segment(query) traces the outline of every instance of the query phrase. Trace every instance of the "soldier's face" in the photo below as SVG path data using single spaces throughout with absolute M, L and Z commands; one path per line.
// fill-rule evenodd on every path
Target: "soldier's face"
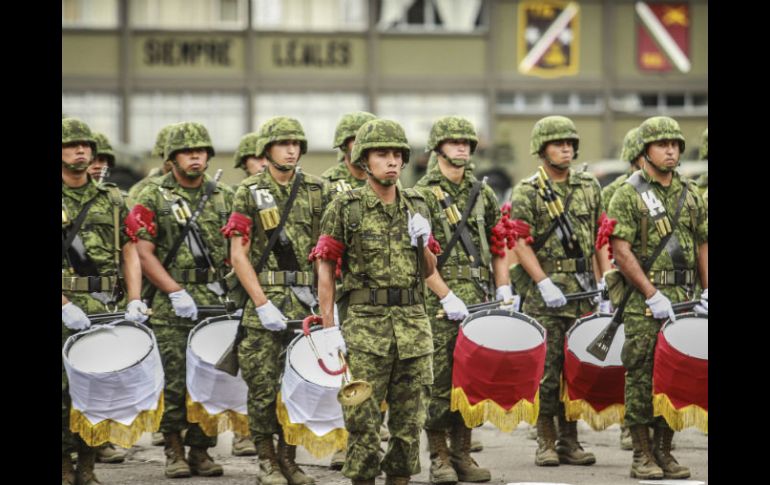
M 370 172 L 375 179 L 384 180 L 391 180 L 395 181 L 399 178 L 403 165 L 403 159 L 402 152 L 397 149 L 385 149 L 372 149 L 368 151 L 367 162 Z
M 574 148 L 572 140 L 555 140 L 557 141 L 548 142 L 545 147 L 544 151 L 547 158 L 557 165 L 565 166 L 570 164 L 574 157 Z
M 176 164 L 179 170 L 184 174 L 202 174 L 207 167 L 208 153 L 206 149 L 202 148 L 183 150 L 176 152 L 175 157 Z
M 301 154 L 301 149 L 300 142 L 296 140 L 283 140 L 271 144 L 267 151 L 272 159 L 277 163 L 281 165 L 285 165 L 296 166 L 297 163 Z
M 439 145 L 439 149 L 451 159 L 470 160 L 470 144 L 469 140 L 463 139 L 458 139 L 456 140 L 446 140 Z
M 248 175 L 252 175 L 263 172 L 268 163 L 267 159 L 264 157 L 260 157 L 248 156 L 244 161 L 244 166 L 246 171 Z
M 108 167 L 108 161 L 103 157 L 98 157 L 92 161 L 88 168 L 88 172 L 91 177 L 99 179 L 101 174 L 104 167 Z
M 652 164 L 659 169 L 663 171 L 671 171 L 677 166 L 680 155 L 680 146 L 678 140 L 661 140 L 649 144 L 647 150 L 647 154 Z
M 93 157 L 91 145 L 86 142 L 77 142 L 62 144 L 62 161 L 70 165 L 85 163 L 89 163 Z

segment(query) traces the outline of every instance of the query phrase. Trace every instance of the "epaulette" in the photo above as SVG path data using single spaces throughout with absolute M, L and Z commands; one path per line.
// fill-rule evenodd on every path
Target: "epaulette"
M 418 199 L 423 200 L 425 199 L 424 195 L 414 188 L 406 188 L 402 191 L 404 195 L 405 196 L 411 199 Z
M 326 183 L 323 179 L 315 175 L 306 172 L 302 172 L 303 174 L 303 183 L 310 185 L 315 185 L 322 188 Z
M 102 192 L 106 192 L 112 204 L 120 207 L 123 203 L 123 194 L 120 189 L 115 183 L 109 182 L 104 182 L 97 186 L 97 189 Z

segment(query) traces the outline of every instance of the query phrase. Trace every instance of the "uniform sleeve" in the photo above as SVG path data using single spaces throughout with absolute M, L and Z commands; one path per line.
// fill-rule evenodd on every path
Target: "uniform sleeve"
M 696 236 L 697 245 L 700 245 L 708 242 L 708 213 L 704 197 L 697 191 L 692 191 L 696 202 L 697 209 Z
M 612 236 L 620 238 L 633 244 L 639 227 L 638 215 L 636 209 L 636 193 L 633 187 L 627 184 L 623 184 L 615 193 L 610 202 L 607 217 L 617 220 Z
M 520 220 L 526 223 L 532 228 L 535 224 L 536 220 L 535 207 L 535 198 L 537 195 L 534 188 L 527 184 L 521 182 L 514 187 L 511 196 L 511 212 L 510 219 L 515 220 Z
M 327 181 L 323 181 L 321 187 L 321 191 L 322 207 L 327 207 L 331 201 L 333 197 L 332 192 L 332 184 Z
M 429 211 L 430 218 L 429 220 L 431 227 L 431 231 L 434 235 L 441 231 L 442 221 L 441 214 L 442 210 L 437 198 L 429 188 L 424 186 L 420 187 L 416 186 L 414 188 L 419 194 L 423 196 L 426 205 Z
M 126 219 L 129 212 L 126 204 L 126 200 L 123 198 L 119 213 L 119 223 L 120 247 L 122 247 L 126 244 L 132 240 L 126 232 Z
M 328 206 L 322 217 L 320 231 L 321 235 L 325 235 L 330 236 L 334 239 L 344 244 L 345 240 L 343 217 L 341 213 L 343 209 L 342 201 L 343 197 L 336 197 Z
M 601 215 L 606 209 L 607 205 L 604 201 L 602 196 L 601 187 L 597 179 L 594 177 L 592 181 L 594 188 L 594 192 L 597 198 L 596 211 L 595 210 L 594 220 L 598 223 L 599 219 Z
M 143 224 L 128 228 L 129 231 L 133 230 L 137 238 L 156 243 L 160 235 L 157 225 L 158 219 L 157 214 L 158 210 L 157 203 L 158 198 L 156 194 L 158 190 L 158 186 L 152 182 L 143 187 L 136 196 L 136 203 L 129 214 L 129 218 L 134 217 L 142 220 Z M 156 230 L 149 229 L 154 226 Z M 132 224 L 127 225 L 132 226 Z
M 490 236 L 492 228 L 497 224 L 501 217 L 500 207 L 496 196 L 492 188 L 486 185 L 483 188 L 481 195 L 484 199 L 484 223 L 487 239 Z

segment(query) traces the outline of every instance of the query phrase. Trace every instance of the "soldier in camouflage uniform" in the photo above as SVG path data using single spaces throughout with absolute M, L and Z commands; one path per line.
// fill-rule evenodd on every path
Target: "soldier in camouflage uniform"
M 139 257 L 134 243 L 130 241 L 124 226 L 127 211 L 119 190 L 112 184 L 97 185 L 87 174 L 87 169 L 97 149 L 97 142 L 90 129 L 84 122 L 73 118 L 63 118 L 62 123 L 62 222 L 63 239 L 71 229 L 73 222 L 89 202 L 94 201 L 90 207 L 77 235 L 66 252 L 63 245 L 62 271 L 62 345 L 69 336 L 90 326 L 89 314 L 106 312 L 105 302 L 116 298 L 112 293 L 122 268 L 128 302 L 125 319 L 137 322 L 146 321 L 147 307 L 140 301 L 141 273 Z M 71 402 L 66 373 L 62 364 L 62 484 L 73 484 L 77 481 L 69 453 L 74 449 L 78 450 L 77 483 L 87 485 L 98 483 L 94 473 L 95 449 L 90 447 L 78 436 L 73 436 L 69 428 Z M 85 249 L 78 261 L 86 261 L 85 266 L 93 265 L 95 275 L 83 275 L 82 263 L 73 265 L 72 251 L 78 252 L 76 246 Z
M 263 156 L 257 154 L 256 149 L 258 142 L 259 132 L 245 134 L 241 139 L 234 155 L 234 168 L 240 168 L 245 172 L 247 177 L 260 173 L 264 171 L 268 163 L 267 159 Z
M 302 126 L 295 118 L 275 117 L 265 122 L 260 130 L 256 153 L 267 158 L 269 165 L 264 172 L 246 178 L 237 189 L 231 217 L 223 231 L 227 237 L 234 238 L 231 243 L 231 260 L 239 281 L 249 296 L 242 319 L 246 334 L 237 351 L 242 375 L 248 386 L 248 409 L 250 430 L 259 454 L 259 483 L 266 485 L 302 485 L 315 483 L 314 479 L 306 475 L 295 462 L 296 446 L 287 444 L 276 417 L 276 403 L 283 363 L 280 356 L 295 335 L 286 331 L 286 319 L 302 319 L 311 313 L 311 308 L 318 305 L 311 290 L 314 284 L 313 267 L 306 258 L 317 239 L 323 209 L 328 203 L 329 195 L 324 182 L 318 177 L 296 170 L 301 156 L 307 152 L 307 142 Z M 257 274 L 254 269 L 265 250 L 268 239 L 276 228 L 295 181 L 299 184 L 296 197 L 281 233 L 261 271 Z M 274 433 L 279 437 L 277 455 L 273 442 Z
M 697 184 L 700 191 L 706 204 L 706 208 L 708 205 L 708 171 L 699 177 L 697 181 Z M 708 160 L 708 129 L 705 129 L 702 135 L 702 141 L 699 150 L 699 159 L 704 160 Z
M 595 310 L 595 302 L 585 299 L 568 302 L 564 294 L 586 291 L 595 286 L 594 265 L 598 265 L 594 252 L 594 244 L 602 207 L 599 183 L 594 176 L 586 172 L 577 172 L 570 169 L 570 164 L 578 155 L 579 137 L 573 122 L 564 116 L 549 116 L 538 121 L 533 128 L 530 148 L 531 154 L 539 157 L 557 195 L 563 201 L 567 217 L 577 237 L 577 249 L 570 258 L 556 230 L 548 233 L 553 223 L 547 211 L 543 198 L 539 195 L 536 175 L 523 180 L 513 189 L 511 217 L 516 225 L 515 237 L 517 241 L 514 250 L 520 262 L 511 278 L 517 289 L 524 295 L 523 312 L 533 317 L 547 329 L 547 349 L 544 375 L 539 388 L 540 409 L 537 422 L 538 444 L 535 460 L 537 466 L 557 466 L 561 463 L 577 465 L 590 465 L 596 462 L 594 455 L 583 450 L 578 440 L 576 422 L 565 419 L 560 386 L 564 357 L 564 338 L 566 332 L 579 316 Z M 558 416 L 558 444 L 554 419 Z
M 97 143 L 97 150 L 95 156 L 88 169 L 89 176 L 98 183 L 106 180 L 109 176 L 109 170 L 115 168 L 115 154 L 109 141 L 105 135 L 96 131 L 93 135 Z M 104 172 L 104 177 L 101 176 Z
M 136 197 L 151 180 L 159 178 L 171 171 L 172 164 L 164 155 L 166 140 L 169 133 L 176 123 L 172 123 L 165 126 L 157 133 L 155 144 L 151 152 L 151 157 L 160 157 L 162 161 L 161 166 L 153 168 L 146 177 L 135 184 L 129 189 L 127 201 L 130 208 L 136 203 Z
M 695 183 L 684 178 L 675 169 L 686 144 L 677 121 L 663 116 L 648 119 L 639 126 L 639 134 L 644 145 L 642 170 L 637 172 L 618 189 L 609 205 L 608 218 L 617 221 L 612 233 L 611 242 L 615 261 L 626 282 L 635 288 L 626 306 L 624 316 L 625 342 L 620 356 L 626 370 L 625 385 L 625 422 L 631 429 L 634 452 L 630 476 L 640 478 L 686 478 L 690 476 L 689 469 L 678 464 L 670 452 L 674 433 L 662 417 L 653 418 L 652 391 L 652 368 L 657 335 L 665 318 L 676 319 L 671 304 L 692 299 L 697 273 L 704 289 L 701 298 L 701 306 L 695 309 L 707 314 L 708 302 L 708 220 L 704 204 Z M 668 244 L 654 262 L 648 275 L 643 274 L 641 266 L 656 248 L 663 237 L 671 231 L 670 225 L 685 186 L 688 192 L 671 240 L 679 244 Z M 659 205 L 665 209 L 664 217 L 669 219 L 669 228 L 650 220 L 650 211 L 641 194 L 659 211 Z M 655 427 L 652 448 L 648 433 L 649 426 Z M 644 315 L 649 307 L 653 316 Z
M 496 299 L 512 301 L 513 297 L 509 279 L 504 247 L 498 247 L 494 242 L 490 245 L 492 229 L 501 217 L 494 191 L 485 183 L 479 182 L 467 167 L 478 143 L 478 139 L 474 127 L 467 119 L 456 116 L 447 116 L 436 121 L 431 129 L 426 149 L 437 160 L 415 186 L 426 198 L 444 200 L 447 206 L 433 214 L 432 224 L 437 228 L 436 238 L 445 251 L 459 221 L 456 217 L 464 212 L 475 186 L 481 184 L 465 229 L 466 241 L 457 241 L 445 263 L 427 282 L 432 292 L 427 294 L 426 309 L 431 322 L 434 349 L 433 358 L 434 379 L 425 427 L 427 433 L 431 460 L 430 483 L 483 482 L 492 479 L 489 470 L 481 467 L 469 456 L 471 431 L 465 424 L 459 412 L 450 411 L 452 380 L 453 354 L 460 322 L 469 314 L 466 305 Z M 443 319 L 436 318 L 436 314 L 443 307 L 447 317 Z M 447 443 L 447 433 L 451 440 L 451 456 Z
M 165 408 L 160 428 L 164 436 L 166 460 L 165 475 L 170 478 L 189 477 L 191 473 L 206 476 L 220 476 L 224 470 L 207 454 L 207 448 L 216 446 L 216 437 L 206 436 L 197 424 L 188 423 L 186 409 L 186 351 L 188 335 L 197 322 L 198 306 L 220 304 L 220 299 L 206 284 L 219 282 L 226 272 L 227 243 L 218 230 L 225 224 L 232 205 L 232 190 L 223 183 L 218 182 L 197 221 L 200 238 L 210 254 L 212 268 L 191 244 L 190 236 L 180 246 L 173 262 L 166 269 L 162 263 L 187 221 L 183 218 L 177 219 L 179 213 L 189 209 L 188 217 L 195 211 L 206 188 L 212 180 L 205 172 L 215 152 L 207 130 L 200 123 L 184 122 L 174 126 L 168 134 L 164 151 L 172 166 L 171 172 L 159 178 L 150 180 L 137 196 L 137 202 L 131 211 L 129 221 L 140 239 L 138 245 L 144 275 L 158 290 L 151 303 L 153 310 L 152 322 L 165 372 Z M 185 460 L 184 444 L 191 446 L 189 454 Z M 187 429 L 183 444 L 180 432 Z
M 337 125 L 335 131 L 333 148 L 338 149 L 337 164 L 324 172 L 321 177 L 329 183 L 335 194 L 364 186 L 367 180 L 365 171 L 351 163 L 351 152 L 357 130 L 366 122 L 376 118 L 376 116 L 368 112 L 358 111 L 343 115 Z
M 333 200 L 324 214 L 319 241 L 310 258 L 318 260 L 319 296 L 324 327 L 333 326 L 334 300 L 338 304 L 343 336 L 349 348 L 347 362 L 354 378 L 368 381 L 373 387 L 372 396 L 358 406 L 343 406 L 346 429 L 349 433 L 346 461 L 342 471 L 356 485 L 372 485 L 380 470 L 386 472 L 386 485 L 403 485 L 409 483 L 409 477 L 419 472 L 419 436 L 425 417 L 425 406 L 433 379 L 431 357 L 433 349 L 430 322 L 425 312 L 423 279 L 435 271 L 436 244 L 430 233 L 430 211 L 423 196 L 413 189 L 401 189 L 396 185 L 402 169 L 409 159 L 410 149 L 401 125 L 389 120 L 374 119 L 362 125 L 356 135 L 351 160 L 367 173 L 368 181 L 364 187 L 343 193 Z M 380 404 L 385 398 L 389 411 L 388 427 L 391 435 L 385 456 L 380 461 L 379 450 Z M 341 270 L 342 287 L 335 299 L 335 270 Z M 428 242 L 420 255 L 418 239 Z

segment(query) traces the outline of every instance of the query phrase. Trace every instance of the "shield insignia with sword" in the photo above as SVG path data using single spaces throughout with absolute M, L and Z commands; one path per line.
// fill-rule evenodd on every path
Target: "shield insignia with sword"
M 518 55 L 519 60 L 518 69 L 521 74 L 552 78 L 577 74 L 579 57 L 579 16 L 580 8 L 577 2 L 531 1 L 519 3 Z
M 691 68 L 691 62 L 689 56 L 689 29 L 690 17 L 688 5 L 684 3 L 670 4 L 662 4 L 637 1 L 634 6 L 639 22 L 637 29 L 637 63 L 640 70 L 645 71 L 667 72 L 672 70 L 672 66 L 682 73 L 688 73 Z

